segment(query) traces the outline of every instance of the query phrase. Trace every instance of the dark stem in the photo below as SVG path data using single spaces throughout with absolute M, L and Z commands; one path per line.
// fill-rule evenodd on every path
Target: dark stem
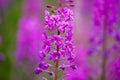
M 102 63 L 102 69 L 101 80 L 106 80 L 106 70 L 107 56 L 106 50 L 107 46 L 107 28 L 106 19 L 104 19 L 103 22 L 103 38 L 102 51 L 103 49 L 102 60 L 103 60 Z
M 58 70 L 59 62 L 57 58 L 55 61 L 55 76 L 54 80 L 58 80 Z M 59 46 L 57 46 L 57 52 L 59 52 Z M 60 34 L 59 30 L 57 34 L 60 35 Z
M 58 80 L 58 69 L 59 61 L 57 59 L 55 62 L 55 76 L 54 80 Z
M 59 6 L 62 7 L 62 0 L 60 0 Z

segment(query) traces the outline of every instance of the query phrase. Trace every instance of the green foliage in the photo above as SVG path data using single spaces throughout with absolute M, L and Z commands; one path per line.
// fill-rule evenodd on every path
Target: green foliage
M 16 31 L 18 24 L 17 25 L 18 21 L 18 20 L 20 16 L 21 11 L 20 10 L 21 1 L 23 0 L 14 0 L 9 6 L 6 10 L 5 9 L 3 13 L 2 11 L 2 24 L 0 26 L 0 33 L 2 36 L 2 45 L 0 51 L 2 53 L 5 55 L 5 61 L 1 63 L 0 64 L 0 80 L 10 80 L 11 78 L 11 73 L 13 66 L 14 56 L 15 48 L 15 44 L 16 38 L 15 40 L 16 35 Z

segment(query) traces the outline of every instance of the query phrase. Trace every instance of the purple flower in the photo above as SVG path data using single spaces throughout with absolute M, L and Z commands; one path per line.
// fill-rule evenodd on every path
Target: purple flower
M 65 67 L 65 71 L 67 75 L 65 75 L 64 79 L 67 80 L 87 80 L 87 72 L 88 74 L 87 67 L 87 63 L 86 65 L 87 61 L 87 57 L 86 50 L 84 48 L 80 47 L 76 47 L 74 53 L 75 55 L 74 62 L 69 64 L 70 68 L 66 69 L 66 68 L 65 64 L 64 66 L 60 66 L 64 69 Z
M 60 60 L 60 53 L 55 50 L 50 54 L 49 59 L 50 60 L 56 61 L 54 60 L 57 60 L 55 59 Z
M 7 8 L 11 0 L 0 0 L 0 10 L 3 9 L 3 10 Z
M 118 21 L 118 9 L 117 11 L 118 4 L 118 0 L 96 0 L 95 3 L 94 8 L 93 19 L 94 27 L 93 27 L 91 32 L 92 32 L 91 36 L 90 37 L 90 41 L 92 37 L 93 38 L 95 39 L 90 43 L 95 46 L 92 47 L 97 47 L 96 48 L 97 52 L 101 52 L 100 44 L 101 45 L 102 45 L 104 41 L 103 36 L 103 35 L 107 35 L 106 36 L 107 41 L 108 39 L 115 38 L 118 42 L 119 40 L 119 31 L 118 31 L 116 26 Z M 105 27 L 106 29 L 104 32 Z M 91 47 L 93 46 L 89 46 Z
M 117 30 L 115 37 L 116 41 L 120 42 L 120 29 L 118 32 Z
M 40 55 L 39 54 L 41 53 L 39 49 L 41 48 L 42 37 L 41 39 L 41 37 L 44 30 L 42 29 L 43 25 L 42 17 L 41 19 L 40 16 L 42 16 L 42 11 L 44 8 L 42 2 L 42 0 L 23 0 L 22 11 L 22 16 L 19 21 L 18 25 L 18 29 L 16 37 L 17 38 L 16 41 L 16 53 L 15 55 L 17 67 L 21 70 L 21 74 L 24 74 L 23 77 L 20 77 L 19 78 L 20 75 L 17 76 L 19 77 L 18 78 L 23 79 L 24 76 L 24 78 L 25 78 L 29 80 L 31 79 L 35 79 L 36 78 L 32 76 L 33 70 L 35 66 L 35 63 L 36 65 L 39 61 L 39 58 L 43 57 L 42 59 L 44 59 L 44 55 L 45 57 L 44 53 Z M 38 67 L 35 71 L 36 74 L 38 74 L 42 72 L 42 70 Z
M 69 56 L 73 54 L 71 53 L 73 49 L 72 42 L 73 44 L 72 35 L 72 25 L 70 24 L 73 20 L 72 14 L 73 16 L 73 14 L 71 10 L 67 8 L 59 8 L 56 15 L 50 15 L 48 11 L 45 11 L 45 16 L 46 16 L 45 18 L 46 22 L 46 26 L 45 28 L 51 31 L 55 31 L 58 30 L 59 32 L 59 34 L 53 34 L 50 36 L 48 37 L 45 33 L 46 39 L 44 39 L 45 44 L 44 42 L 45 49 L 44 47 L 43 50 L 46 51 L 46 48 L 49 48 L 49 50 L 48 52 L 52 51 L 50 49 L 51 49 L 51 45 L 55 45 L 53 46 L 55 49 L 55 46 L 59 46 L 60 47 L 59 51 L 62 51 L 69 55 Z M 58 56 L 59 58 L 62 54 L 60 52 L 54 51 L 52 52 L 51 53 L 50 55 L 51 59 L 53 55 L 54 57 L 54 58 Z M 62 38 L 62 37 L 61 33 L 62 34 L 64 33 L 65 33 L 65 34 L 65 38 Z M 67 53 L 70 52 L 69 54 Z M 67 32 L 66 34 L 65 32 Z
M 115 66 L 114 64 L 115 69 L 114 73 L 115 71 L 114 77 L 115 75 L 115 80 L 119 80 L 120 78 L 120 59 L 119 57 L 116 61 Z
M 42 15 L 44 13 L 42 13 L 44 8 L 43 5 L 44 5 L 42 0 L 24 0 L 24 3 L 22 7 L 23 13 L 25 16 L 37 16 L 37 17 Z
M 55 74 L 51 71 L 48 71 L 48 73 L 51 77 L 52 76 Z
M 94 24 L 97 26 L 102 26 L 102 23 L 105 18 L 106 22 L 106 23 L 108 27 L 113 26 L 114 26 L 114 23 L 116 23 L 118 19 L 117 7 L 118 1 L 119 0 L 96 0 L 95 6 L 94 9 L 94 15 L 93 13 L 94 17 Z
M 41 0 L 24 0 L 23 3 L 22 10 L 22 14 L 23 14 L 19 22 L 17 34 L 17 40 L 16 57 L 17 63 L 23 63 L 23 61 L 27 61 L 27 63 L 33 63 L 31 64 L 38 62 L 39 58 L 39 57 L 44 56 L 45 56 L 44 54 L 38 57 L 40 47 L 42 39 L 40 36 L 42 36 L 43 28 L 42 30 L 43 24 L 43 23 L 42 19 L 41 19 L 37 17 L 42 15 L 42 9 L 44 8 Z
M 40 53 L 39 52 L 41 41 L 41 37 L 40 37 L 42 34 L 42 30 L 41 26 L 42 28 L 40 21 L 37 17 L 25 17 L 21 18 L 18 29 L 17 38 L 17 47 L 16 54 L 16 58 L 18 62 L 18 63 L 22 63 L 22 61 L 27 60 L 27 61 L 33 63 L 30 61 L 36 61 L 38 60 L 38 56 L 36 56 Z
M 116 53 L 117 52 L 113 52 L 112 49 L 115 51 L 117 51 L 116 49 L 119 47 L 116 45 L 116 41 L 119 41 L 119 30 L 118 30 L 119 28 L 117 27 L 118 17 L 118 8 L 117 10 L 118 4 L 118 0 L 96 0 L 96 2 L 94 8 L 94 14 L 93 12 L 94 18 L 94 26 L 93 28 L 94 30 L 97 29 L 99 30 L 99 34 L 98 32 L 97 35 L 94 36 L 94 39 L 97 39 L 97 37 L 100 42 L 97 42 L 100 44 L 96 46 L 96 50 L 98 51 L 98 49 L 100 53 L 104 53 L 100 55 L 103 55 L 102 62 L 103 67 L 101 68 L 107 67 L 108 69 L 107 68 L 105 72 L 105 76 L 106 78 L 110 77 L 109 79 L 107 80 L 117 80 L 112 78 L 111 77 L 111 76 L 114 77 L 111 75 L 110 73 L 111 69 L 110 71 L 111 68 L 109 68 L 110 66 L 108 64 L 112 63 L 114 55 L 118 55 L 114 53 Z M 94 41 L 92 44 L 93 45 L 97 43 L 95 40 Z M 104 76 L 104 70 L 102 73 L 101 72 L 100 70 L 99 73 L 100 76 L 100 72 L 102 74 L 103 74 Z M 107 73 L 108 74 L 110 74 L 109 76 L 106 77 Z M 104 49 L 101 48 L 104 47 Z M 105 61 L 106 59 L 106 63 Z M 113 53 L 115 54 L 112 54 Z
M 45 29 L 51 33 L 52 34 L 48 34 L 44 32 L 43 37 L 43 41 L 42 50 L 40 52 L 40 59 L 43 61 L 41 62 L 40 60 L 39 66 L 40 69 L 44 70 L 45 73 L 49 67 L 53 67 L 48 65 L 49 61 L 53 61 L 55 63 L 57 61 L 59 62 L 60 61 L 64 59 L 64 60 L 72 63 L 74 59 L 72 58 L 74 58 L 73 49 L 74 49 L 73 44 L 72 32 L 73 28 L 72 21 L 73 23 L 73 13 L 70 9 L 66 8 L 58 8 L 58 10 L 57 10 L 53 13 L 56 13 L 51 15 L 49 11 L 45 11 Z M 74 69 L 76 68 L 75 66 L 71 65 L 72 66 L 68 66 Z M 62 65 L 62 63 L 61 63 L 58 65 L 56 66 Z M 46 61 L 48 62 L 45 62 Z M 51 73 L 50 74 L 51 76 Z
M 118 58 L 113 60 L 113 57 L 112 59 L 108 66 L 109 68 L 108 67 L 109 72 L 107 76 L 108 79 L 111 80 L 119 80 L 120 78 L 120 56 L 118 56 Z
M 44 59 L 46 56 L 44 52 L 40 51 L 39 58 L 40 56 L 40 60 L 44 60 Z
M 42 71 L 39 67 L 37 68 L 35 68 L 35 74 L 40 74 Z
M 39 68 L 44 69 L 42 70 L 46 70 L 49 66 L 50 65 L 45 62 L 40 62 L 39 64 Z

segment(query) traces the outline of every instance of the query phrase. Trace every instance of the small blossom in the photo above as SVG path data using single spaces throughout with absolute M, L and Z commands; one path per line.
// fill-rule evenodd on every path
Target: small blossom
M 65 70 L 65 66 L 60 66 L 59 68 L 64 71 Z
M 40 62 L 39 64 L 39 68 L 44 69 L 42 70 L 46 70 L 49 66 L 49 64 L 45 62 Z
M 51 71 L 48 71 L 48 73 L 51 77 L 52 76 L 55 74 Z
M 112 75 L 113 73 L 113 77 L 115 80 L 119 80 L 120 78 L 120 58 L 119 56 L 117 60 L 116 58 L 116 60 L 113 66 L 114 66 L 113 72 Z
M 34 74 L 39 74 L 43 71 L 39 68 L 35 68 L 34 72 L 36 73 Z
M 45 60 L 44 59 L 46 56 L 44 52 L 40 51 L 40 52 L 39 56 L 41 60 Z
M 120 42 L 120 31 L 117 32 L 115 37 L 118 42 Z
M 74 70 L 78 68 L 76 67 L 78 66 L 74 65 L 69 66 Z
M 45 6 L 48 8 L 52 8 L 53 7 L 49 5 Z

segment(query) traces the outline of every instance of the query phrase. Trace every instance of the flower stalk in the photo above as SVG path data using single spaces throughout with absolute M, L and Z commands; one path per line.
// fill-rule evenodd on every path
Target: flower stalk
M 58 80 L 58 72 L 59 62 L 56 58 L 55 63 L 55 75 L 54 80 Z M 57 52 L 59 52 L 59 46 L 57 46 Z M 58 35 L 60 35 L 60 32 L 58 30 Z
M 106 19 L 102 20 L 104 21 L 103 24 L 103 38 L 102 51 L 103 52 L 102 57 L 102 71 L 101 80 L 106 80 L 106 67 L 107 59 L 106 57 L 107 53 L 106 55 L 107 45 L 107 30 Z
M 57 60 L 55 60 L 55 75 L 54 80 L 58 80 L 58 73 L 59 69 L 58 71 L 59 64 L 59 61 Z M 60 0 L 59 6 L 62 7 L 62 0 Z M 57 52 L 59 52 L 59 46 L 57 46 Z M 60 35 L 59 29 L 57 35 Z

